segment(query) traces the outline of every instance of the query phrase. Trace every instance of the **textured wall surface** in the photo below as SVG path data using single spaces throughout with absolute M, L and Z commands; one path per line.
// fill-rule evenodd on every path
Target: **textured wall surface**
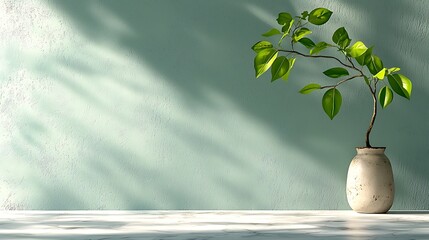
M 368 46 L 372 46 L 387 66 L 399 66 L 414 84 L 411 102 L 397 97 L 389 108 L 381 111 L 373 133 L 373 145 L 387 146 L 386 153 L 392 161 L 397 188 L 394 209 L 429 209 L 429 110 L 427 106 L 429 95 L 429 5 L 425 0 L 335 1 L 222 0 L 210 1 L 187 0 L 141 1 L 76 1 L 0 0 L 0 204 L 2 209 L 348 209 L 345 192 L 345 181 L 348 164 L 355 153 L 354 147 L 362 145 L 371 110 L 371 100 L 366 88 L 357 81 L 341 87 L 344 100 L 340 114 L 332 121 L 325 116 L 321 107 L 321 93 L 304 96 L 296 92 L 309 82 L 329 81 L 320 73 L 335 63 L 312 60 L 298 61 L 288 83 L 279 82 L 270 85 L 268 77 L 254 80 L 252 44 L 261 39 L 260 34 L 274 26 L 277 13 L 283 11 L 299 12 L 323 6 L 335 11 L 329 24 L 316 30 L 319 40 L 329 40 L 332 32 L 340 26 L 346 26 L 352 40 L 363 40 Z

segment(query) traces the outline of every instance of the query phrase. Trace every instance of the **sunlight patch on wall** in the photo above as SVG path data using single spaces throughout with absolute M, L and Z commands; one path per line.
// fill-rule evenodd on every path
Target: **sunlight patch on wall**
M 114 38 L 118 36 L 132 36 L 134 33 L 132 29 L 120 18 L 114 13 L 99 2 L 93 1 L 89 3 L 89 10 L 98 21 L 98 24 L 102 26 L 102 31 L 98 34 L 102 35 L 106 35 L 106 40 L 113 40 L 110 38 Z
M 245 5 L 248 11 L 261 21 L 268 25 L 272 27 L 276 27 L 278 26 L 275 21 L 276 17 L 277 18 L 275 14 L 269 13 L 269 12 L 254 4 L 249 3 Z
M 0 41 L 0 63 L 5 63 L 6 69 L 1 69 L 1 98 L 0 153 L 7 153 L 0 163 L 5 174 L 0 173 L 0 198 L 16 205 L 2 205 L 6 208 L 118 209 L 243 208 L 259 208 L 276 209 L 320 207 L 340 205 L 344 180 L 339 169 L 332 150 L 340 140 L 326 141 L 321 130 L 315 138 L 293 125 L 282 126 L 282 121 L 291 119 L 289 114 L 281 113 L 277 123 L 262 115 L 264 104 L 253 112 L 252 107 L 242 103 L 249 95 L 225 91 L 232 85 L 213 84 L 220 75 L 232 81 L 244 74 L 232 66 L 226 74 L 218 74 L 216 54 L 229 52 L 233 55 L 239 53 L 237 40 L 229 45 L 231 36 L 214 36 L 203 23 L 195 28 L 183 30 L 178 46 L 195 47 L 162 53 L 175 59 L 157 70 L 156 61 L 149 58 L 158 53 L 134 46 L 125 46 L 124 39 L 131 38 L 137 42 L 145 37 L 144 33 L 134 31 L 130 20 L 101 3 L 90 3 L 89 14 L 96 19 L 91 34 L 73 18 L 41 1 L 27 1 L 22 5 L 8 0 L 0 9 L 5 24 L 1 25 L 4 36 Z M 257 5 L 245 2 L 243 7 L 266 25 L 275 25 L 275 16 Z M 290 83 L 298 85 L 320 73 L 317 63 L 305 72 L 298 66 L 300 79 Z M 240 58 L 224 60 L 237 64 L 249 60 L 249 71 L 252 62 L 242 54 Z M 319 97 L 315 95 L 318 110 L 323 118 Z M 356 92 L 354 86 L 350 85 L 345 91 Z M 9 197 L 12 189 L 17 192 L 11 201 Z M 324 189 L 339 196 L 324 195 Z M 317 197 L 326 197 L 319 203 L 314 203 Z M 175 79 L 177 71 L 184 79 Z M 185 59 L 199 62 L 180 63 Z M 163 67 L 170 67 L 169 72 L 163 72 Z M 349 128 L 346 123 L 338 127 Z M 193 72 L 193 67 L 203 68 Z M 354 100 L 356 94 L 347 96 Z M 340 149 L 338 155 L 346 155 Z M 169 22 L 159 26 L 170 26 Z M 303 118 L 297 121 L 311 121 Z M 243 46 L 250 52 L 249 46 Z M 268 94 L 258 96 L 266 98 Z

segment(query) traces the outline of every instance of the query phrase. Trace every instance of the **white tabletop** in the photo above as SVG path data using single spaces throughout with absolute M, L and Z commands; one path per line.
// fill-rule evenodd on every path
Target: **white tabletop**
M 429 239 L 429 211 L 394 211 L 387 214 L 374 215 L 370 214 L 359 214 L 349 211 L 9 211 L 0 213 L 0 239 L 127 239 L 256 239 L 260 240 L 271 239 Z

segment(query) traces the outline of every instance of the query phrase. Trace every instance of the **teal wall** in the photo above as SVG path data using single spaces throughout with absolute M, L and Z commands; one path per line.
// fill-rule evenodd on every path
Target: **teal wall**
M 371 110 L 370 95 L 362 84 L 355 82 L 340 87 L 344 100 L 340 114 L 332 121 L 325 116 L 321 107 L 321 93 L 304 96 L 296 92 L 309 82 L 328 82 L 320 73 L 336 64 L 314 60 L 298 61 L 288 83 L 281 82 L 269 83 L 268 77 L 254 80 L 252 44 L 261 39 L 260 34 L 275 25 L 276 13 L 283 11 L 299 12 L 321 6 L 334 10 L 330 24 L 316 30 L 319 40 L 329 40 L 332 32 L 340 26 L 346 26 L 353 40 L 362 40 L 369 46 L 373 45 L 387 66 L 400 66 L 405 74 L 413 80 L 414 90 L 411 102 L 397 97 L 388 109 L 381 111 L 373 133 L 373 144 L 387 147 L 386 152 L 392 162 L 397 188 L 394 209 L 429 209 L 429 111 L 427 104 L 429 97 L 429 4 L 423 0 L 306 1 L 250 0 L 74 1 L 0 0 L 0 203 L 2 209 L 348 209 L 345 193 L 346 171 L 357 146 L 362 146 Z

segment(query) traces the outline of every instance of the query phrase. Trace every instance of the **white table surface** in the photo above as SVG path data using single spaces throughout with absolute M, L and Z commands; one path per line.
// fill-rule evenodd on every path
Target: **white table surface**
M 0 239 L 122 239 L 187 239 L 191 240 L 220 239 L 256 239 L 260 240 L 271 239 L 413 239 L 429 239 L 429 211 L 394 211 L 387 214 L 374 215 L 370 214 L 359 214 L 349 211 L 6 211 L 0 213 Z

